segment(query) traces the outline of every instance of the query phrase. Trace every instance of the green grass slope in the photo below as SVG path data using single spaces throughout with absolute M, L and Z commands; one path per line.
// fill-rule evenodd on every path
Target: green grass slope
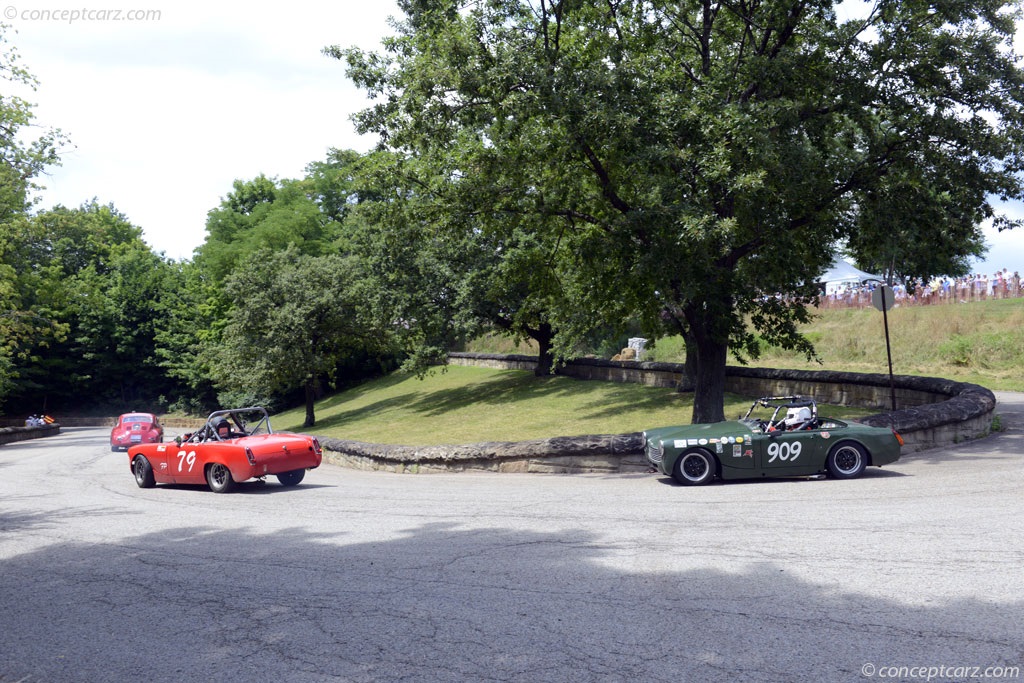
M 940 377 L 978 384 L 994 390 L 1024 391 L 1024 298 L 959 304 L 897 307 L 888 313 L 889 330 L 894 374 Z M 821 311 L 812 323 L 802 330 L 814 343 L 822 363 L 808 362 L 800 355 L 778 349 L 766 348 L 761 358 L 750 363 L 754 366 L 812 370 L 816 369 L 876 373 L 888 373 L 883 317 L 882 313 L 872 308 Z M 677 363 L 682 358 L 681 341 L 664 339 L 652 354 L 654 359 Z
M 396 373 L 328 398 L 317 404 L 315 434 L 372 442 L 413 445 L 523 440 L 568 435 L 635 432 L 652 427 L 689 422 L 693 397 L 666 389 L 558 377 L 537 378 L 528 372 L 454 366 L 421 379 Z M 1024 391 L 1024 299 L 925 307 L 899 307 L 888 313 L 894 373 L 942 377 L 975 383 L 997 390 Z M 882 313 L 870 309 L 822 311 L 804 331 L 815 344 L 823 363 L 808 362 L 798 355 L 769 347 L 753 366 L 886 373 L 887 365 Z M 671 338 L 659 341 L 647 358 L 669 362 L 683 361 L 681 340 Z M 303 410 L 299 408 L 274 416 L 276 429 L 302 432 Z M 533 353 L 528 347 L 513 347 L 502 339 L 481 340 L 471 351 Z M 727 395 L 726 416 L 732 418 L 744 413 L 751 399 Z M 837 417 L 857 417 L 872 411 L 830 407 L 826 412 Z
M 276 430 L 309 431 L 325 436 L 371 442 L 411 445 L 428 445 L 493 441 L 515 441 L 559 436 L 634 432 L 653 427 L 688 423 L 692 410 L 692 396 L 662 388 L 575 379 L 557 376 L 538 378 L 529 372 L 471 367 L 451 366 L 444 372 L 437 371 L 423 379 L 397 373 L 335 395 L 316 404 L 317 425 L 311 430 L 303 428 L 304 409 L 298 408 L 275 415 L 272 421 Z M 745 413 L 751 401 L 747 398 L 727 395 L 726 416 L 732 418 Z M 857 409 L 829 409 L 833 416 L 857 416 L 871 412 Z

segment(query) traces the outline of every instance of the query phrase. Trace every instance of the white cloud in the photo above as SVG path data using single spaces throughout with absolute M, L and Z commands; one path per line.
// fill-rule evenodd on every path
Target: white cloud
M 64 7 L 55 3 L 4 11 L 16 34 L 9 38 L 41 85 L 27 99 L 36 103 L 37 123 L 64 129 L 76 147 L 61 156 L 64 163 L 43 180 L 42 206 L 75 206 L 96 196 L 102 203 L 111 202 L 143 230 L 149 244 L 173 258 L 187 258 L 204 239 L 206 214 L 230 191 L 234 179 L 249 179 L 261 173 L 282 178 L 300 177 L 306 164 L 324 158 L 329 147 L 367 150 L 375 141 L 357 136 L 348 116 L 368 105 L 363 95 L 344 77 L 344 64 L 320 54 L 323 47 L 334 44 L 378 49 L 381 37 L 393 33 L 386 18 L 399 12 L 393 2 L 205 4 L 194 2 L 147 6 L 159 13 L 144 21 L 113 21 L 108 11 L 106 20 L 53 20 Z M 131 5 L 121 11 L 140 10 L 146 5 Z

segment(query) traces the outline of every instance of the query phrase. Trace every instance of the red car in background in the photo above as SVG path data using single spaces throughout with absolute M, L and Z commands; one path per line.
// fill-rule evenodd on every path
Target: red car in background
M 163 441 L 164 429 L 156 415 L 149 413 L 132 412 L 120 415 L 110 434 L 110 445 L 112 451 L 126 450 L 131 446 L 143 443 L 159 443 Z
M 264 480 L 268 475 L 273 475 L 286 487 L 296 486 L 302 481 L 307 470 L 319 467 L 322 459 L 321 445 L 315 437 L 271 430 L 268 412 L 262 406 L 238 409 L 216 411 L 209 416 L 203 427 L 170 443 L 149 444 L 132 446 L 127 453 L 130 467 L 139 488 L 150 488 L 159 483 L 207 485 L 214 493 L 225 493 L 232 490 L 237 483 L 252 479 Z

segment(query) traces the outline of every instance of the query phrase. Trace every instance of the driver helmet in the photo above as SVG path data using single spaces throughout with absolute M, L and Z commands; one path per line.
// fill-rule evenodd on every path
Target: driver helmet
M 785 420 L 785 424 L 787 428 L 792 428 L 803 423 L 809 422 L 812 418 L 811 412 L 808 407 L 801 407 L 799 408 L 788 408 Z
M 221 438 L 228 438 L 231 432 L 231 428 L 229 423 L 226 419 L 222 418 L 215 423 L 215 428 L 217 435 Z

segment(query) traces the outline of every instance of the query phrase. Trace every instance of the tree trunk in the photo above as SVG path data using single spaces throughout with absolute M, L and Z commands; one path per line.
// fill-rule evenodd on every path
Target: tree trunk
M 724 421 L 725 374 L 728 351 L 727 335 L 721 333 L 717 335 L 715 313 L 707 311 L 701 303 L 692 303 L 686 312 L 692 343 L 687 343 L 688 358 L 691 346 L 696 351 L 694 401 L 692 420 L 693 424 L 704 424 Z
M 695 391 L 697 379 L 697 350 L 691 335 L 684 333 L 682 335 L 686 347 L 684 365 L 682 375 L 676 386 L 676 391 L 680 393 L 687 393 Z
M 311 427 L 315 425 L 315 412 L 314 412 L 316 396 L 316 382 L 315 378 L 310 378 L 305 383 L 304 389 L 305 393 L 305 407 L 306 411 L 304 423 L 304 427 Z
M 694 402 L 692 420 L 693 424 L 704 424 L 724 421 L 724 393 L 727 345 L 710 343 L 700 345 L 694 394 Z
M 538 361 L 534 372 L 535 376 L 542 377 L 550 375 L 552 371 L 554 358 L 552 352 L 552 343 L 554 334 L 551 325 L 543 322 L 538 330 L 531 330 L 531 335 L 538 344 Z

